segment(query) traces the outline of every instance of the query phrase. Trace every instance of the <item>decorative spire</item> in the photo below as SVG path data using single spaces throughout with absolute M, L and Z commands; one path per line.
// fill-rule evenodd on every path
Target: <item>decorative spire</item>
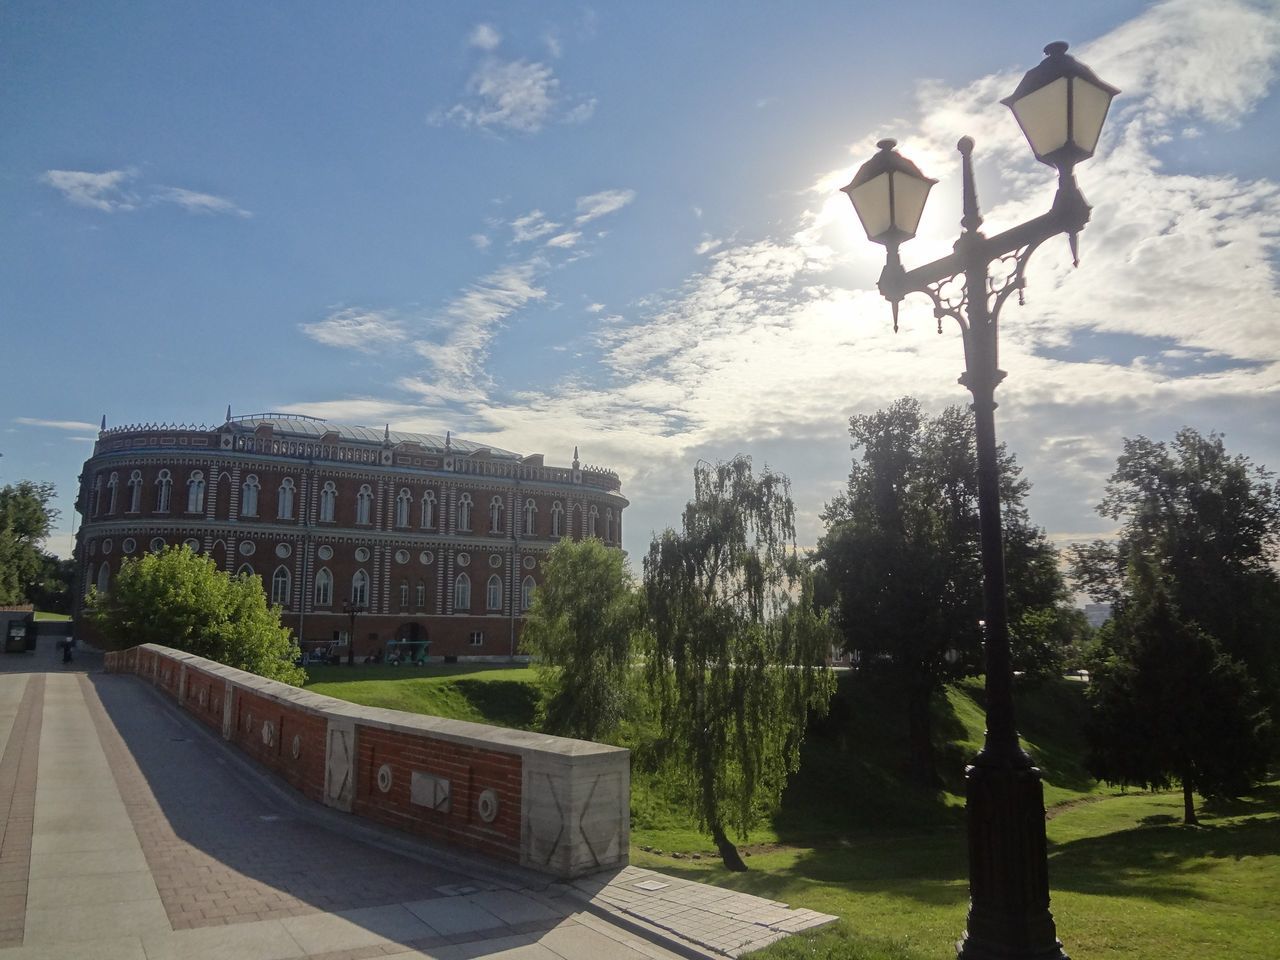
M 101 424 L 100 429 L 105 432 L 107 428 L 105 414 L 103 414 L 101 420 Z
M 231 406 L 229 403 L 227 407 L 226 418 L 226 422 L 230 422 L 232 417 Z
M 573 469 L 578 470 L 580 465 L 579 462 L 579 452 L 578 447 L 579 446 L 575 445 L 573 459 Z
M 448 453 L 451 449 L 451 431 L 446 430 L 446 434 L 445 449 Z
M 386 423 L 384 431 L 384 442 L 389 442 L 390 439 L 389 434 L 389 423 Z

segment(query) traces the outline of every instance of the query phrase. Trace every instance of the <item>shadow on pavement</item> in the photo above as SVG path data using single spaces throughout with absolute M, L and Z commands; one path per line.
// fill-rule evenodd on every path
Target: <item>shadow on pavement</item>
M 83 682 L 102 742 L 173 927 L 179 929 L 301 916 L 318 912 L 365 911 L 345 918 L 382 937 L 411 945 L 434 933 L 406 909 L 370 910 L 477 890 L 485 885 L 444 867 L 437 867 L 367 844 L 300 816 L 242 773 L 224 745 L 132 676 L 92 673 Z

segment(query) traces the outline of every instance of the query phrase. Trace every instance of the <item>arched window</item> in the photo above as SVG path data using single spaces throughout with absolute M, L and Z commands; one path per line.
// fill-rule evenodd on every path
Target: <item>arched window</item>
M 258 516 L 258 507 L 260 484 L 256 475 L 251 474 L 246 477 L 242 485 L 240 516 L 253 517 Z
M 237 571 L 237 576 L 257 576 L 252 566 L 246 562 L 241 565 Z
M 524 536 L 531 537 L 535 535 L 535 524 L 537 508 L 534 500 L 531 498 L 526 500 L 524 511 Z
M 102 484 L 101 475 L 99 474 L 94 477 L 94 483 L 91 494 L 91 515 L 96 516 L 99 514 L 101 505 L 101 488 Z
M 532 606 L 535 586 L 535 582 L 533 576 L 526 576 L 522 582 L 521 593 L 521 609 L 525 611 L 529 610 Z
M 318 571 L 315 581 L 314 601 L 316 606 L 328 606 L 332 605 L 333 587 L 333 576 L 327 568 L 323 568 Z
M 459 573 L 455 581 L 454 588 L 454 612 L 469 612 L 471 604 L 469 577 L 464 573 Z
M 284 478 L 279 485 L 277 496 L 277 519 L 292 519 L 294 511 L 295 484 L 291 478 Z
M 335 517 L 337 492 L 335 483 L 331 481 L 326 481 L 323 486 L 320 497 L 319 510 L 319 521 L 324 522 L 334 522 Z
M 460 496 L 457 511 L 457 520 L 458 530 L 464 532 L 470 532 L 471 528 L 472 508 L 472 499 L 470 493 L 465 493 Z
M 116 513 L 119 481 L 117 472 L 112 472 L 109 477 L 107 485 L 108 493 L 108 504 L 107 513 L 112 514 Z
M 271 602 L 287 608 L 290 601 L 291 589 L 291 574 L 285 566 L 281 565 L 274 572 L 272 577 Z
M 409 604 L 409 585 L 407 580 L 402 580 L 399 587 L 400 608 L 403 610 L 408 608 Z
M 361 486 L 357 495 L 357 501 L 356 524 L 367 524 L 371 523 L 371 518 L 372 494 L 371 488 L 367 483 Z
M 96 587 L 99 593 L 104 593 L 108 592 L 110 579 L 110 568 L 108 563 L 104 561 L 98 570 L 98 574 L 96 582 Z
M 435 524 L 435 513 L 436 501 L 435 494 L 429 490 L 424 492 L 421 501 L 421 527 L 425 529 L 432 528 Z
M 590 510 L 588 518 L 588 529 L 587 536 L 596 537 L 597 533 L 598 509 L 594 504 Z
M 504 508 L 501 496 L 494 496 L 491 500 L 489 511 L 490 529 L 490 533 L 501 533 L 503 529 L 503 516 Z
M 202 513 L 204 509 L 205 481 L 202 471 L 195 470 L 190 473 L 187 483 L 188 488 L 187 507 L 187 513 Z
M 563 507 L 559 501 L 555 501 L 552 506 L 551 519 L 551 537 L 561 537 L 563 534 Z
M 364 569 L 359 569 L 353 576 L 351 590 L 351 603 L 357 606 L 368 607 L 369 579 Z
M 613 529 L 613 513 L 612 508 L 607 508 L 605 515 L 605 543 L 612 542 L 614 538 Z
M 160 513 L 167 513 L 170 509 L 172 486 L 172 478 L 169 469 L 162 469 L 157 476 L 156 487 L 155 512 Z
M 489 577 L 487 584 L 486 597 L 486 608 L 490 611 L 500 611 L 502 607 L 502 585 L 501 578 L 495 574 Z
M 422 609 L 425 605 L 425 583 L 421 580 L 419 580 L 416 585 L 415 598 L 415 606 Z
M 396 517 L 396 527 L 407 528 L 410 523 L 410 513 L 412 498 L 410 491 L 406 488 L 402 488 L 399 493 L 397 498 Z
M 140 470 L 135 470 L 131 472 L 128 484 L 130 488 L 130 513 L 139 513 L 141 504 L 142 475 Z

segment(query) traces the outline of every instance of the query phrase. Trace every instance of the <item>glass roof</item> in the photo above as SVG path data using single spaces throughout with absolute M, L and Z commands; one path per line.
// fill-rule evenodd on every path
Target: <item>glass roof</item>
M 276 434 L 318 439 L 331 432 L 343 439 L 381 445 L 384 438 L 384 428 L 372 428 L 364 426 L 339 424 L 316 418 L 272 413 L 231 418 L 230 424 L 250 432 L 263 424 L 270 424 Z M 406 442 L 420 444 L 428 449 L 444 451 L 445 436 L 390 430 L 389 435 L 392 445 Z M 496 458 L 522 459 L 520 454 L 483 444 L 476 443 L 451 436 L 449 441 L 452 450 L 462 454 L 469 454 L 481 450 L 487 450 Z

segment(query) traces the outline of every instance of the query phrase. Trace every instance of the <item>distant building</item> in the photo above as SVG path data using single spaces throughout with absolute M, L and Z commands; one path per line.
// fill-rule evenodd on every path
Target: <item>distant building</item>
M 1108 620 L 1112 614 L 1112 605 L 1101 603 L 1089 603 L 1084 606 L 1083 610 L 1086 620 L 1090 626 L 1096 629 Z
M 284 414 L 230 417 L 219 427 L 144 424 L 102 430 L 81 475 L 76 508 L 83 516 L 75 547 L 79 605 L 91 585 L 106 591 L 124 559 L 182 542 L 212 558 L 221 570 L 259 575 L 271 601 L 283 607 L 282 621 L 308 646 L 345 645 L 350 621 L 343 608 L 348 601 L 366 609 L 355 621 L 355 653 L 361 657 L 381 652 L 388 640 L 428 641 L 430 657 L 503 658 L 516 653 L 521 625 L 541 578 L 539 562 L 557 541 L 594 536 L 620 549 L 623 511 L 628 505 L 614 471 L 580 465 L 576 449 L 570 467 L 545 466 L 541 454 L 526 456 L 454 438 L 333 424 L 317 418 Z

